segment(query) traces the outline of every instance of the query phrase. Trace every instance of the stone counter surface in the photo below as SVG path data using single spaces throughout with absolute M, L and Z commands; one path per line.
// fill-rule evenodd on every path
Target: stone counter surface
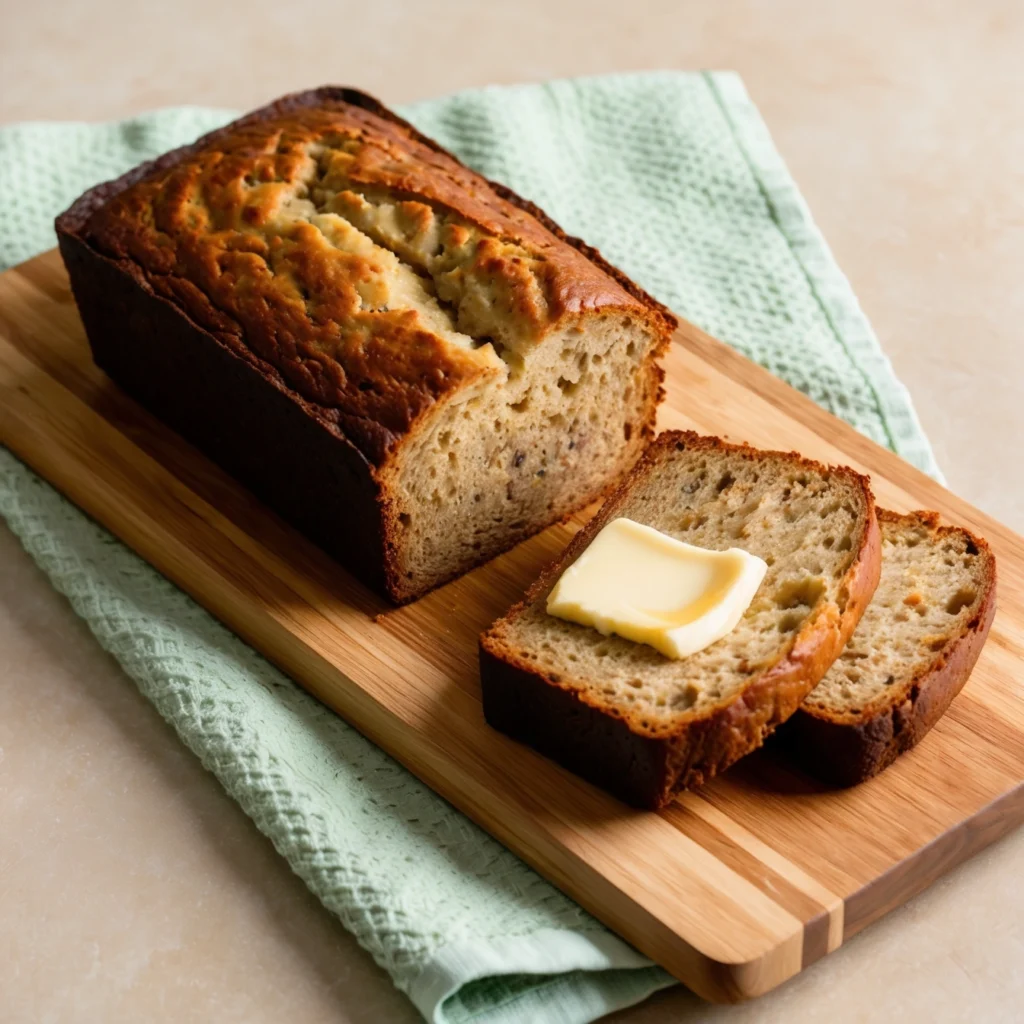
M 402 2 L 185 0 L 153 5 L 114 0 L 51 0 L 3 7 L 0 28 L 0 123 L 34 118 L 103 120 L 180 102 L 248 108 L 281 93 L 327 82 L 354 84 L 394 104 L 479 85 L 634 69 L 716 67 L 738 69 L 915 403 L 952 489 L 1024 532 L 1024 343 L 1024 4 L 1005 2 L 655 0 L 625 4 L 580 0 Z M 0 1019 L 6 1022 L 77 1021 L 416 1022 L 414 1010 L 301 883 L 95 642 L 6 530 L 0 526 Z M 980 855 L 776 992 L 746 1006 L 710 1008 L 680 989 L 614 1017 L 625 1024 L 688 1021 L 1020 1021 L 1024 1002 L 1024 887 L 1018 882 L 1024 830 Z

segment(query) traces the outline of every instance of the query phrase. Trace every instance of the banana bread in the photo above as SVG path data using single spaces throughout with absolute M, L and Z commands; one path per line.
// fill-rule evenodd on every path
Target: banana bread
M 767 452 L 685 432 L 662 433 L 629 477 L 520 602 L 481 637 L 481 673 L 485 716 L 490 724 L 537 749 L 632 804 L 654 808 L 669 802 L 676 791 L 702 783 L 757 747 L 772 730 L 793 714 L 839 654 L 865 609 L 880 576 L 879 530 L 868 480 L 846 467 L 826 467 L 793 453 Z M 622 515 L 697 546 L 718 550 L 738 546 L 766 560 L 769 571 L 733 633 L 691 656 L 674 661 L 650 647 L 546 614 L 546 598 L 553 586 L 607 522 Z
M 652 431 L 662 375 L 655 361 L 676 323 L 668 312 L 585 244 L 567 236 L 533 205 L 471 171 L 376 101 L 352 89 L 327 87 L 289 96 L 85 194 L 56 221 L 60 246 L 96 362 L 123 388 L 203 450 L 321 546 L 397 603 L 415 598 L 599 497 L 632 465 Z
M 996 559 L 987 542 L 962 528 L 942 525 L 934 512 L 917 512 L 905 515 L 879 510 L 883 561 L 880 582 L 872 601 L 846 647 L 826 676 L 778 733 L 778 742 L 812 775 L 836 785 L 853 785 L 876 775 L 922 739 L 943 714 L 966 682 L 984 646 L 996 609 Z

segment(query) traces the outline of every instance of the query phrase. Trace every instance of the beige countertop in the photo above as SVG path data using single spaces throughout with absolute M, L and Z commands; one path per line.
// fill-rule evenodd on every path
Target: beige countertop
M 5 5 L 0 42 L 0 122 L 34 118 L 102 120 L 178 102 L 246 108 L 286 91 L 329 82 L 352 83 L 395 103 L 478 85 L 642 68 L 728 67 L 740 71 L 916 405 L 952 488 L 1018 530 L 1024 530 L 1024 480 L 1018 440 L 1024 433 L 1024 287 L 1024 6 L 1015 2 L 947 3 L 869 0 L 856 5 L 808 0 L 648 0 L 643 5 L 564 0 L 405 2 L 179 0 L 174 4 L 129 4 L 116 0 Z M 0 1019 L 6 1021 L 416 1021 L 412 1008 L 313 897 L 94 641 L 7 531 L 0 527 Z M 789 984 L 754 1005 L 711 1010 L 679 989 L 617 1016 L 623 1022 L 720 1021 L 1020 1020 L 1024 1001 L 1024 888 L 1018 883 L 1023 831 L 968 863 Z

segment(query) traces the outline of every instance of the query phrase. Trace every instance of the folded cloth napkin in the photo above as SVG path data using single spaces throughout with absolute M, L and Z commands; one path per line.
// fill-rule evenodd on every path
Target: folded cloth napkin
M 0 448 L 0 514 L 99 640 L 329 909 L 338 916 L 430 1022 L 579 1024 L 642 999 L 673 981 L 248 648 L 176 588 L 60 496 L 6 451 Z M 569 232 L 584 237 L 667 305 L 759 362 L 874 439 L 936 476 L 937 469 L 912 407 L 737 76 L 730 73 L 645 73 L 473 91 L 405 107 L 401 113 L 477 169 L 538 203 Z M 229 120 L 229 112 L 180 107 L 105 125 L 38 123 L 0 128 L 0 269 L 54 245 L 52 218 L 87 187 Z

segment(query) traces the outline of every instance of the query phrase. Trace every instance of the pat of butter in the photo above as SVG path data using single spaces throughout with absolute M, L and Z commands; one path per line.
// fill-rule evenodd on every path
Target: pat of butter
M 732 631 L 752 601 L 768 568 L 761 558 L 737 548 L 714 551 L 690 545 L 627 518 L 617 518 L 604 527 L 578 559 L 563 574 L 547 599 L 548 614 L 652 646 L 668 658 L 681 658 L 700 651 Z

